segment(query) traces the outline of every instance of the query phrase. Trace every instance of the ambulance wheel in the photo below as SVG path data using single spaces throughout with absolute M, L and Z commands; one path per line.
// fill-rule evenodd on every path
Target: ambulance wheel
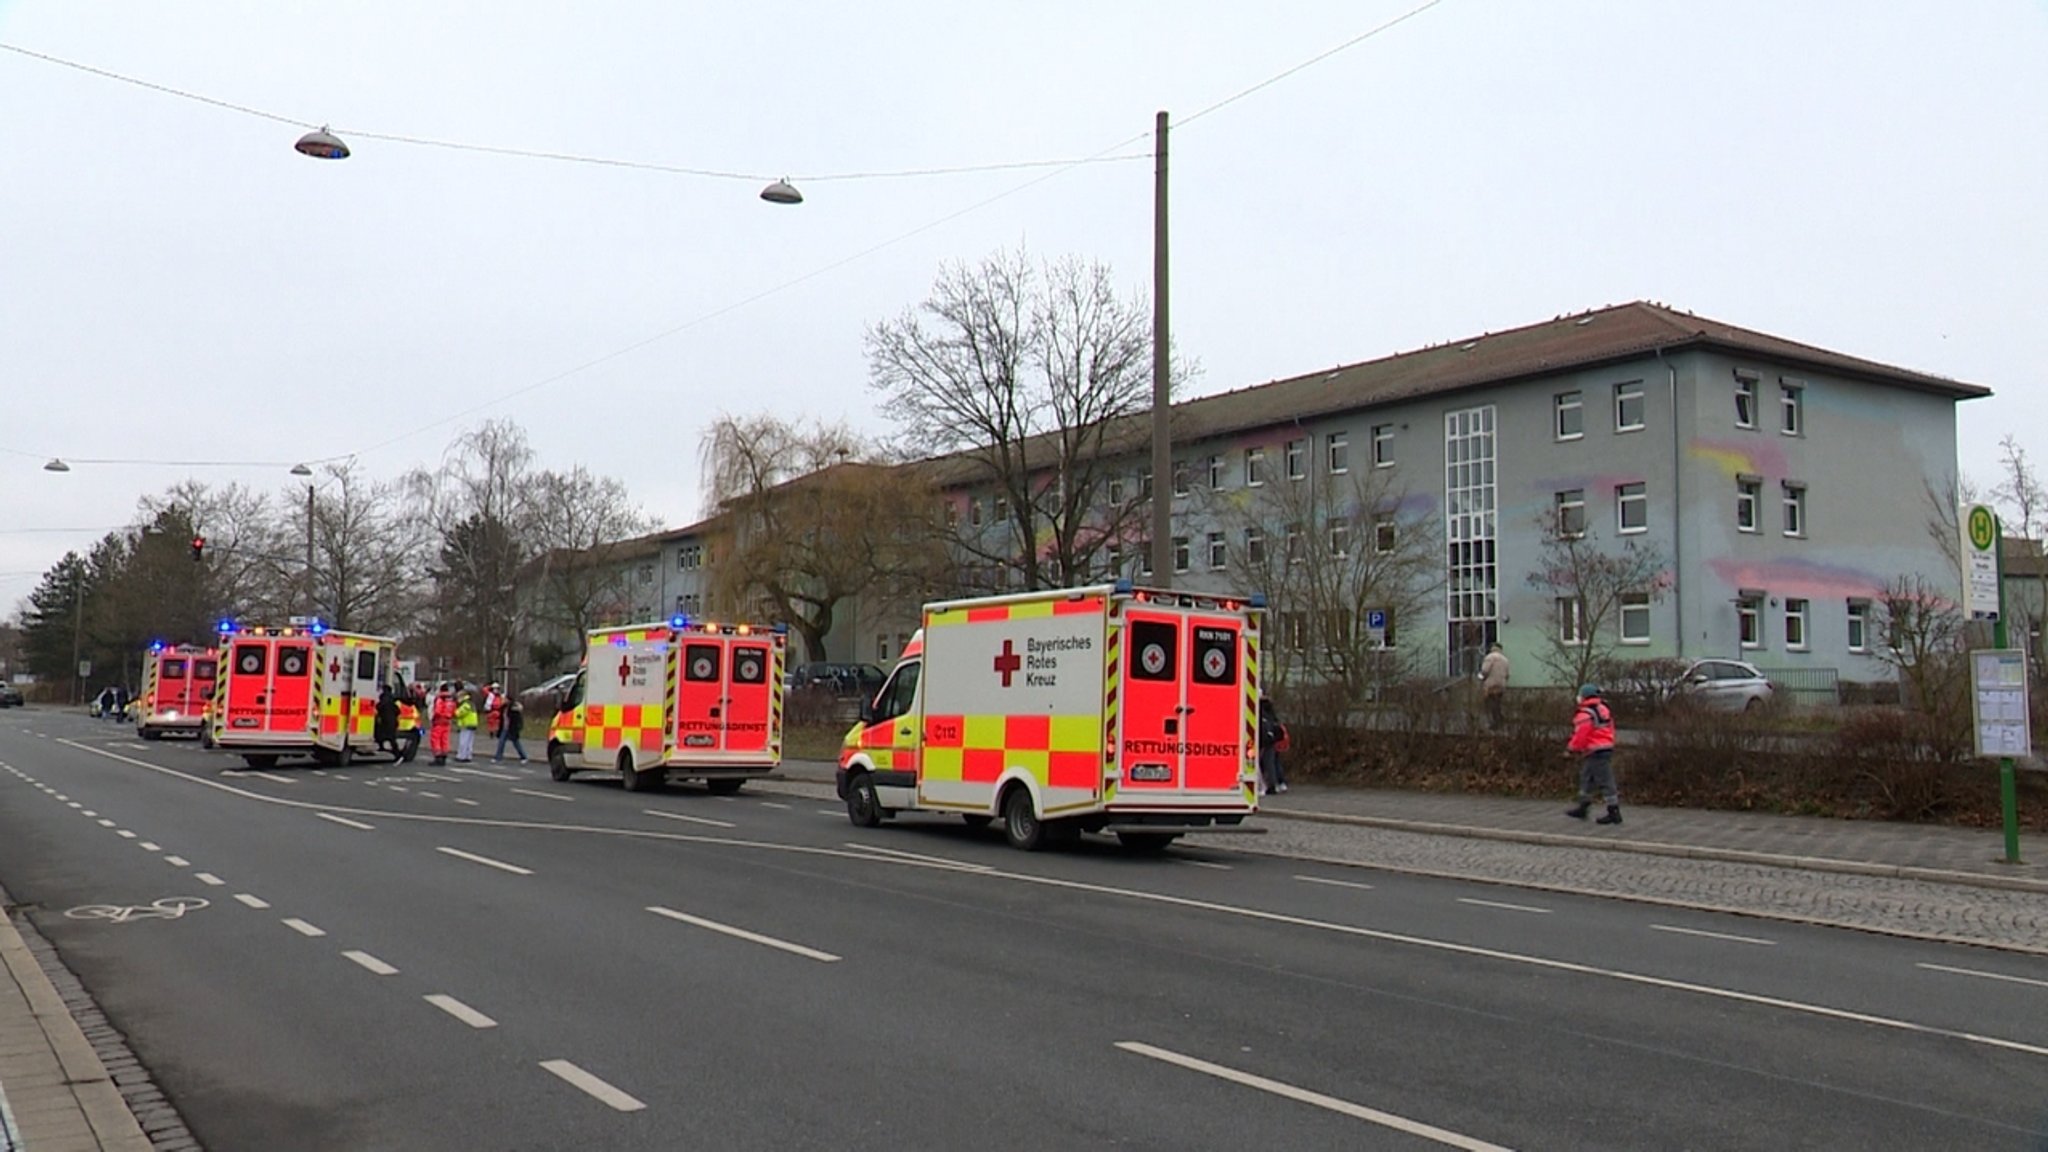
M 243 758 L 246 764 L 250 769 L 263 770 L 273 768 L 277 765 L 279 758 L 278 754 L 245 754 Z
M 739 793 L 744 785 L 746 780 L 739 778 L 731 779 L 711 779 L 706 781 L 706 786 L 712 795 L 729 796 Z
M 160 739 L 162 734 L 158 729 L 144 727 L 138 730 L 138 736 L 145 741 L 155 741 Z
M 1003 805 L 1004 830 L 1007 841 L 1012 847 L 1026 851 L 1037 851 L 1046 841 L 1046 826 L 1036 813 L 1033 799 L 1027 787 L 1013 787 L 1005 797 Z
M 990 815 L 979 813 L 963 814 L 963 819 L 967 826 L 973 829 L 983 829 L 987 827 L 994 821 Z
M 566 782 L 572 778 L 573 772 L 567 765 L 564 752 L 560 747 L 550 747 L 548 757 L 549 771 L 551 779 L 558 782 Z
M 878 826 L 882 821 L 884 814 L 872 775 L 862 771 L 850 781 L 847 789 L 846 804 L 850 822 L 857 827 L 869 828 Z
M 653 772 L 636 770 L 630 753 L 622 752 L 618 762 L 618 771 L 623 787 L 626 791 L 636 793 L 651 790 L 655 782 L 652 778 Z
M 1136 832 L 1118 832 L 1117 836 L 1124 850 L 1135 855 L 1156 855 L 1162 853 L 1178 838 L 1178 834 L 1168 833 Z

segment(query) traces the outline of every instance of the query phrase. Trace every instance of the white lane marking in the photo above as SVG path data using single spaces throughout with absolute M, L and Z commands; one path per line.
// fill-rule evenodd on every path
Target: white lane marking
M 564 802 L 573 802 L 573 797 L 555 793 L 519 788 L 510 788 L 512 793 Z
M 1233 866 L 1229 864 L 1178 857 L 1177 862 L 1183 864 L 1215 870 L 1233 870 Z
M 469 806 L 479 806 L 479 802 L 474 800 L 457 797 L 452 800 L 458 804 Z
M 195 878 L 208 885 L 213 886 L 222 886 L 225 882 L 220 878 L 210 873 L 205 872 L 195 873 Z
M 125 829 L 115 829 L 116 835 L 126 839 L 132 839 L 136 838 L 136 833 Z
M 59 801 L 68 801 L 68 796 L 63 794 L 55 794 L 55 799 Z
M 418 794 L 425 798 L 430 798 L 439 799 L 443 798 L 442 794 L 435 792 L 421 790 Z
M 97 822 L 104 827 L 114 827 L 116 822 L 110 819 L 100 818 Z M 87 815 L 91 815 L 89 812 Z
M 1509 1152 L 1505 1147 L 1289 1084 L 1138 1042 L 1120 1041 L 1114 1045 L 1118 1049 L 1365 1121 L 1390 1129 L 1469 1152 Z
M 645 1109 L 644 1103 L 566 1060 L 555 1059 L 541 1062 L 540 1067 L 618 1111 L 631 1112 Z
M 271 907 L 269 903 L 251 894 L 243 893 L 237 893 L 234 897 L 237 901 L 253 909 L 267 909 Z
M 713 798 L 725 802 L 737 802 L 737 798 L 729 795 L 720 795 Z
M 845 846 L 861 852 L 882 856 L 888 858 L 978 872 L 990 871 L 991 866 L 987 865 L 920 854 L 864 844 L 857 842 L 845 842 Z
M 443 994 L 429 994 L 423 997 L 429 1003 L 476 1029 L 492 1028 L 496 1026 L 496 1021 L 450 996 Z
M 531 870 L 487 857 L 470 853 L 442 845 L 435 851 L 451 856 L 518 875 L 524 876 L 533 874 Z
M 1362 890 L 1374 890 L 1374 885 L 1358 882 L 1330 879 L 1306 875 L 1295 875 L 1293 879 L 1308 883 Z
M 644 814 L 677 821 L 686 822 L 722 828 L 733 828 L 737 826 L 730 822 L 714 819 L 656 810 L 643 810 Z
M 1982 978 L 2044 988 L 2048 988 L 2048 980 L 2043 980 L 2013 976 L 2004 974 L 1929 963 L 1917 963 L 1916 967 L 1927 970 Z
M 385 786 L 391 791 L 401 793 L 408 793 L 410 789 L 396 784 L 389 784 Z
M 374 780 L 364 780 L 363 783 L 367 786 L 375 788 L 380 786 L 379 782 Z
M 834 817 L 842 817 L 846 815 L 845 809 L 826 809 L 822 808 L 814 810 L 819 814 Z
M 1775 946 L 1775 941 L 1761 938 L 1715 932 L 1668 925 L 1652 924 L 1650 930 L 1763 946 Z
M 189 861 L 180 856 L 174 855 L 167 855 L 163 858 L 167 864 L 180 868 L 189 866 Z
M 92 810 L 82 810 L 81 814 L 89 818 L 96 817 L 98 816 L 97 812 Z
M 151 852 L 161 851 L 161 846 L 153 842 L 145 841 L 141 841 L 138 846 L 143 850 Z
M 1551 914 L 1552 909 L 1472 898 L 1457 898 L 1457 902 L 1469 905 L 1538 914 Z
M 417 774 L 419 778 L 429 780 L 446 783 L 462 783 L 466 782 L 457 778 L 439 775 L 427 772 L 421 772 Z
M 822 962 L 837 962 L 842 958 L 833 954 L 659 906 L 649 906 L 646 910 L 654 914 L 740 939 Z
M 376 975 L 383 976 L 395 975 L 399 970 L 371 954 L 356 949 L 342 952 L 343 956 Z
M 83 807 L 79 802 L 72 801 L 67 804 L 68 807 L 75 809 L 79 809 Z
M 789 810 L 791 805 L 783 803 L 767 801 L 760 801 L 759 806 L 766 808 L 782 810 Z
M 1012 883 L 1106 896 L 1342 935 L 1657 988 L 1920 1035 L 1932 1036 L 2048 1058 L 2047 1046 L 1791 1000 L 1592 965 L 1323 920 L 1197 898 L 1089 882 L 990 869 L 980 875 Z M 427 823 L 506 829 L 565 831 L 604 837 L 656 840 L 793 855 L 879 863 L 889 861 L 843 849 L 740 838 L 604 826 L 419 813 L 374 809 L 343 809 L 359 815 Z M 318 805 L 257 792 L 63 738 L 57 742 L 81 751 L 260 804 L 314 810 Z M 900 860 L 901 867 L 943 867 Z
M 308 937 L 320 937 L 326 935 L 325 931 L 301 919 L 293 918 L 282 919 L 283 924 Z
M 521 779 L 519 775 L 472 768 L 458 767 L 448 769 L 452 772 L 469 774 L 503 780 L 514 780 Z
M 359 830 L 374 830 L 374 826 L 327 812 L 316 812 L 315 815 L 321 818 L 340 825 Z
M 249 771 L 247 775 L 260 778 L 278 783 L 291 784 L 296 782 L 291 778 L 262 771 Z

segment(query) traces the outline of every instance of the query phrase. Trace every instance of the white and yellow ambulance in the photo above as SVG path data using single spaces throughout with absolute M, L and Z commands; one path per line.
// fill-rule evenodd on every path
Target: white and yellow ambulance
M 1185 832 L 1238 830 L 1257 807 L 1257 720 L 1260 599 L 1142 589 L 1120 584 L 935 603 L 924 607 L 922 626 L 840 750 L 837 783 L 853 824 L 867 827 L 904 810 L 958 813 L 977 826 L 1000 818 L 1010 844 L 1026 850 L 1085 831 L 1113 832 L 1133 851 L 1160 851 Z
M 679 615 L 667 622 L 598 629 L 589 632 L 584 666 L 550 726 L 548 752 L 551 778 L 566 782 L 579 770 L 613 771 L 629 791 L 658 788 L 670 778 L 702 779 L 714 794 L 737 793 L 747 780 L 771 774 L 781 763 L 787 630 L 746 624 L 697 623 Z

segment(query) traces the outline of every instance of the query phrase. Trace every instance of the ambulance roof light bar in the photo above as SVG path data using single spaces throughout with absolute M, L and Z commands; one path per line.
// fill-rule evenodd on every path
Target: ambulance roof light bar
M 217 632 L 222 635 L 226 635 L 234 633 L 237 629 L 236 622 L 231 618 L 223 618 L 218 623 L 216 627 Z

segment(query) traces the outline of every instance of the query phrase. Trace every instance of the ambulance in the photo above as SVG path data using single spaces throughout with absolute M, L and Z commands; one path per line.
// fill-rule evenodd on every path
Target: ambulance
M 1240 831 L 1257 808 L 1257 732 L 1259 625 L 1264 600 L 1142 589 L 1124 583 L 935 603 L 923 608 L 923 626 L 843 743 L 835 780 L 853 824 L 869 828 L 902 811 L 954 812 L 976 827 L 1000 819 L 1010 844 L 1026 851 L 1085 832 L 1113 832 L 1133 852 L 1161 851 L 1186 832 Z
M 589 631 L 583 671 L 566 694 L 549 731 L 548 754 L 551 778 L 567 782 L 579 769 L 615 772 L 628 792 L 659 788 L 671 777 L 702 779 L 714 794 L 738 792 L 746 780 L 770 774 L 781 763 L 787 628 L 693 622 L 679 615 L 666 622 Z
M 251 768 L 272 768 L 282 756 L 308 756 L 321 763 L 347 765 L 358 755 L 375 752 L 375 708 L 381 686 L 392 671 L 394 639 L 330 630 L 316 620 L 303 625 L 245 628 L 226 620 L 219 626 L 221 671 L 215 690 L 210 729 L 212 746 L 240 754 Z
M 156 641 L 142 656 L 142 687 L 134 704 L 134 720 L 139 738 L 152 741 L 172 732 L 200 735 L 205 725 L 217 676 L 217 650 L 192 646 L 171 646 Z

